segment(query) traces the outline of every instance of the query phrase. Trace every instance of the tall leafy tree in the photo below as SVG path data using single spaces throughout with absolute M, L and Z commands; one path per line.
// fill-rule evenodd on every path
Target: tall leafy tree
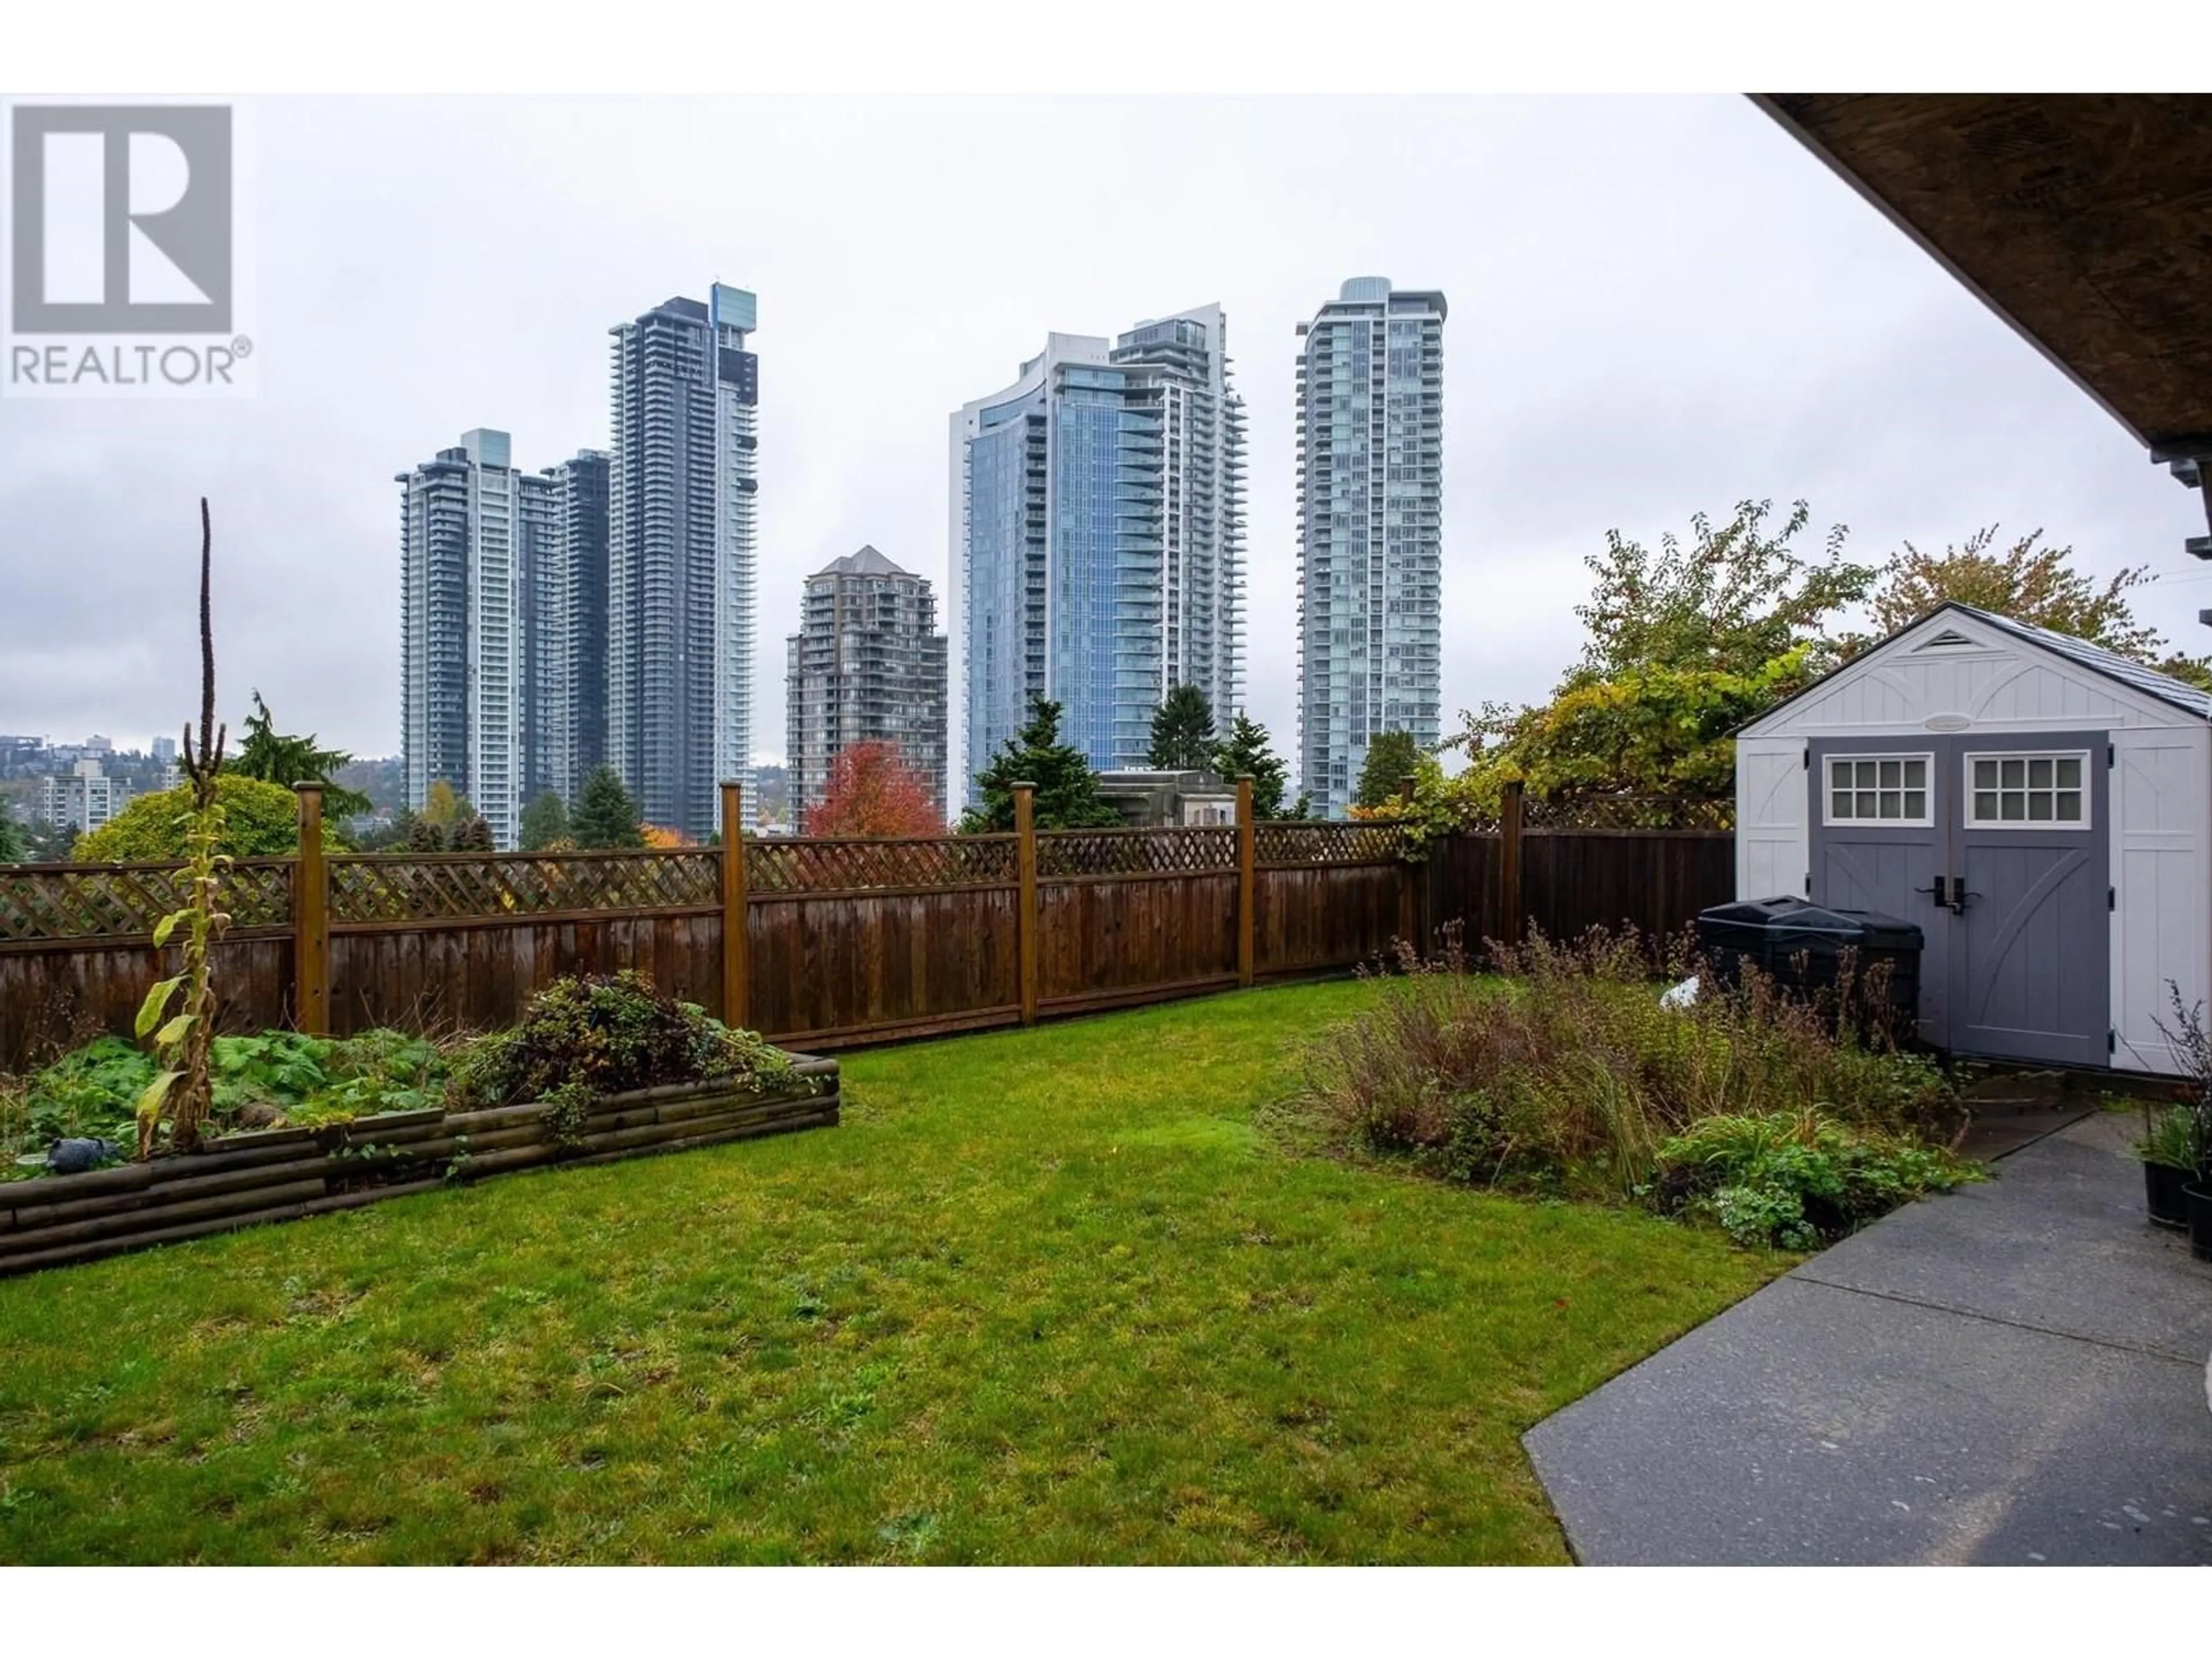
M 2072 546 L 2044 546 L 2039 528 L 1995 551 L 1998 526 L 1992 525 L 1976 532 L 1963 545 L 1947 545 L 1941 554 L 1923 554 L 1909 541 L 1881 569 L 1881 583 L 1869 603 L 1877 636 L 1894 632 L 1948 601 L 1961 602 L 2025 623 L 2072 635 L 2203 686 L 2212 686 L 2212 662 L 2174 652 L 2158 630 L 2136 619 L 2127 594 L 2154 580 L 2148 565 L 2124 568 L 2100 585 L 2072 566 Z
M 1610 529 L 1605 550 L 1584 560 L 1595 579 L 1592 597 L 1575 612 L 1589 631 L 1580 666 L 1571 680 L 1604 681 L 1645 666 L 1756 673 L 1774 659 L 1802 646 L 1810 672 L 1821 672 L 1841 659 L 1841 642 L 1827 631 L 1838 611 L 1867 597 L 1880 572 L 1843 559 L 1845 526 L 1832 526 L 1820 554 L 1802 557 L 1793 545 L 1811 521 L 1808 505 L 1799 500 L 1781 526 L 1769 532 L 1771 501 L 1739 502 L 1730 520 L 1717 526 L 1702 513 L 1692 516 L 1687 544 L 1668 532 L 1656 551 Z
M 560 794 L 551 790 L 544 791 L 524 809 L 519 827 L 520 847 L 522 851 L 538 851 L 569 836 L 568 813 Z
M 1409 732 L 1389 730 L 1370 739 L 1352 805 L 1370 811 L 1382 808 L 1403 793 L 1405 778 L 1415 772 L 1422 754 L 1416 740 Z
M 1148 763 L 1152 768 L 1166 770 L 1200 770 L 1209 767 L 1215 746 L 1215 714 L 1201 688 L 1185 684 L 1170 688 L 1152 718 Z
M 963 832 L 1011 831 L 1014 827 L 1013 783 L 1024 781 L 1036 785 L 1035 822 L 1039 830 L 1113 827 L 1121 823 L 1121 815 L 1098 794 L 1096 776 L 1081 750 L 1060 740 L 1059 726 L 1062 706 L 1056 702 L 1035 697 L 1029 720 L 975 777 L 983 803 L 963 817 Z
M 135 797 L 107 823 L 76 838 L 71 858 L 87 863 L 167 861 L 189 858 L 192 848 L 195 785 L 189 782 L 170 790 Z M 210 786 L 210 803 L 220 808 L 210 854 L 236 858 L 277 857 L 297 851 L 298 805 L 291 790 L 267 781 L 235 775 L 226 766 Z M 343 850 L 347 843 L 331 819 L 323 822 L 323 844 L 327 850 Z
M 464 814 L 464 804 L 451 781 L 439 778 L 429 784 L 426 792 L 424 805 L 419 815 L 420 819 L 442 831 Z
M 611 766 L 602 765 L 587 776 L 580 790 L 570 819 L 570 832 L 578 847 L 584 848 L 634 848 L 644 846 L 641 810 Z
M 1416 805 L 1427 815 L 1479 820 L 1496 811 L 1504 784 L 1518 781 L 1537 799 L 1592 793 L 1721 798 L 1733 791 L 1733 730 L 1846 659 L 1855 641 L 1836 624 L 1844 609 L 1868 598 L 1881 571 L 1844 558 L 1845 528 L 1832 526 L 1817 553 L 1801 553 L 1797 547 L 1812 519 L 1802 500 L 1776 526 L 1770 501 L 1742 501 L 1725 525 L 1694 514 L 1687 541 L 1666 533 L 1656 551 L 1613 529 L 1604 551 L 1585 559 L 1594 580 L 1590 600 L 1576 610 L 1589 632 L 1582 654 L 1545 703 L 1521 708 L 1495 702 L 1462 715 L 1463 728 L 1443 746 L 1470 757 L 1463 772 L 1446 779 L 1440 766 L 1424 766 Z
M 234 773 L 290 787 L 305 782 L 323 784 L 325 814 L 341 822 L 371 811 L 373 803 L 366 794 L 338 785 L 332 780 L 354 760 L 349 751 L 321 748 L 313 732 L 304 736 L 280 733 L 275 729 L 271 712 L 257 689 L 252 693 L 253 711 L 244 722 L 244 738 L 226 768 Z
M 29 860 L 28 844 L 21 829 L 16 823 L 7 802 L 0 799 L 0 865 L 23 863 Z
M 822 799 L 805 814 L 805 832 L 812 836 L 925 836 L 942 834 L 945 825 L 931 801 L 926 782 L 907 765 L 896 746 L 885 741 L 870 741 L 847 745 L 832 761 Z
M 1287 787 L 1287 764 L 1273 752 L 1269 734 L 1265 727 L 1242 711 L 1233 718 L 1228 736 L 1213 749 L 1211 769 L 1224 778 L 1232 779 L 1249 775 L 1253 780 L 1253 807 L 1255 818 L 1270 819 L 1286 816 L 1282 810 Z

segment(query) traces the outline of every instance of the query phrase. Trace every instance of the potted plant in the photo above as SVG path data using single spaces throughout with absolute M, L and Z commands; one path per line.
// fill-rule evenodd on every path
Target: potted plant
M 2191 1171 L 2182 1188 L 2192 1255 L 2200 1260 L 2212 1261 L 2212 1039 L 2204 1024 L 2202 1001 L 2185 1006 L 2177 984 L 2168 981 L 2174 1022 L 2170 1028 L 2162 1019 L 2155 1023 L 2169 1042 L 2191 1084 L 2187 1098 L 2174 1109 L 2183 1121 L 2170 1144 L 2177 1154 L 2186 1158 Z
M 2145 1131 L 2134 1147 L 2143 1165 L 2148 1218 L 2154 1224 L 2179 1230 L 2188 1226 L 2188 1206 L 2185 1190 L 2197 1173 L 2196 1112 L 2189 1103 L 2170 1104 L 2154 1110 L 2148 1103 L 2144 1105 Z

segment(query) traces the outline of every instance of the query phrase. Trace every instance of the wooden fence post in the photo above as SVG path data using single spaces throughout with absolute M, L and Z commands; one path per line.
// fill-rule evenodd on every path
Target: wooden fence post
M 1516 780 L 1504 785 L 1500 813 L 1500 866 L 1504 942 L 1518 945 L 1524 938 L 1526 909 L 1522 869 L 1523 784 Z
M 1435 854 L 1431 847 L 1419 863 L 1407 862 L 1401 918 L 1418 954 L 1425 959 L 1429 948 L 1429 922 L 1430 866 Z M 1401 819 L 1410 819 L 1419 784 L 1419 773 L 1409 771 L 1401 775 L 1400 797 L 1395 804 Z
M 742 786 L 738 781 L 726 781 L 720 784 L 721 888 L 722 907 L 721 931 L 722 1017 L 724 1024 L 734 1029 L 750 1029 L 749 965 L 745 852 L 742 830 Z
M 1237 913 L 1237 939 L 1239 986 L 1249 988 L 1255 983 L 1256 886 L 1256 839 L 1254 813 L 1254 779 L 1249 774 L 1237 778 L 1236 802 L 1239 883 Z
M 1034 817 L 1034 783 L 1018 781 L 1012 784 L 1018 852 L 1018 955 L 1022 1024 L 1035 1025 L 1037 1017 L 1038 993 L 1038 933 L 1037 849 Z
M 331 1035 L 328 1003 L 329 958 L 327 872 L 322 842 L 324 786 L 317 782 L 295 785 L 298 845 L 293 866 L 292 915 L 294 951 L 295 1028 L 314 1037 Z

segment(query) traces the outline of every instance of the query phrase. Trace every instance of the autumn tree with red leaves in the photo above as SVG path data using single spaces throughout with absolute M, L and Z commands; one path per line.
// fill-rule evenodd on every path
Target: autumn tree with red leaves
M 844 748 L 832 761 L 823 799 L 805 814 L 805 834 L 813 836 L 928 836 L 945 833 L 945 820 L 932 803 L 927 785 L 905 763 L 894 744 L 869 740 Z

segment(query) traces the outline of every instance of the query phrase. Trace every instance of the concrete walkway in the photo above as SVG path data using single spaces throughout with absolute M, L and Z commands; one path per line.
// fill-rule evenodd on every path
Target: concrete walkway
M 1590 1564 L 2212 1564 L 2212 1410 L 2207 1410 L 2207 1357 L 2212 1354 L 2212 1265 L 2192 1261 L 2185 1239 L 2147 1224 L 2141 1167 L 2126 1152 L 2134 1118 L 2099 1113 L 2003 1158 L 1991 1182 L 1911 1206 L 1828 1250 L 1529 1431 L 1523 1440 L 1579 1560 Z

